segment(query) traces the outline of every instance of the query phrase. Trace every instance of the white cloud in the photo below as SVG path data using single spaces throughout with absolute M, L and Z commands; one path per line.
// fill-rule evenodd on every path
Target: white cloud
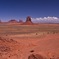
M 32 21 L 37 22 L 46 22 L 55 23 L 59 23 L 59 18 L 57 17 L 53 17 L 47 16 L 49 17 L 42 17 L 36 18 L 32 18 Z

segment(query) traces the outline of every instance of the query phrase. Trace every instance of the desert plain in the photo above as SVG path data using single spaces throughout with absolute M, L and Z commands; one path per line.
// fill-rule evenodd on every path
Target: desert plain
M 43 24 L 29 25 L 22 25 L 14 23 L 15 24 L 1 23 L 0 26 L 0 59 L 59 59 L 59 24 Z

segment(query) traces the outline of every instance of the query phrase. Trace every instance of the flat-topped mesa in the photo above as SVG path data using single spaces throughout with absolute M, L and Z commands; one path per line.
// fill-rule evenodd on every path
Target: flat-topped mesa
M 29 15 L 26 19 L 26 22 L 22 23 L 25 25 L 33 25 L 33 21 L 32 23 L 31 18 Z
M 12 23 L 17 23 L 19 22 L 14 19 L 11 20 L 7 22 Z

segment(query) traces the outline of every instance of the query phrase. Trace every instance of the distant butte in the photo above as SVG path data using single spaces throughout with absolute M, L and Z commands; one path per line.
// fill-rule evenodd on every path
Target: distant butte
M 14 19 L 13 19 L 8 22 L 10 23 L 17 23 L 19 22 Z
M 27 25 L 33 25 L 33 21 L 32 23 L 31 18 L 29 15 L 26 19 L 26 21 L 22 24 Z
M 33 25 L 34 23 L 32 21 L 30 16 L 27 16 L 26 21 L 24 22 L 21 20 L 18 21 L 14 19 L 12 19 L 7 22 L 1 22 L 1 21 L 0 19 L 0 23 L 4 23 L 5 24 L 6 23 L 11 24 L 15 24 L 26 25 Z

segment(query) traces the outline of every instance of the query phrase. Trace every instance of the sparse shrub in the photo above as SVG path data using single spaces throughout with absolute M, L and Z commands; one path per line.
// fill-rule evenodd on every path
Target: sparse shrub
M 29 51 L 32 52 L 34 52 L 34 50 Z
M 55 32 L 52 33 L 55 34 Z
M 49 32 L 46 33 L 49 34 Z
M 7 34 L 6 36 L 8 36 Z
M 38 33 L 35 34 L 38 35 Z
M 15 41 L 12 39 L 10 39 L 10 41 Z

